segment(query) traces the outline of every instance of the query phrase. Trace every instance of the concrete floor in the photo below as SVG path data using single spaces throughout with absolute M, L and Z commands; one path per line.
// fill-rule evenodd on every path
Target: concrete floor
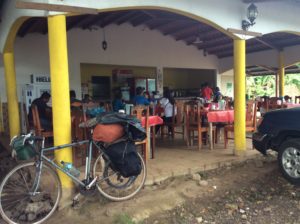
M 176 139 L 166 138 L 164 139 L 158 139 L 154 159 L 149 159 L 147 163 L 148 173 L 146 185 L 158 184 L 163 181 L 171 177 L 184 175 L 215 169 L 224 166 L 230 166 L 231 164 L 240 162 L 260 156 L 259 152 L 252 149 L 251 139 L 247 139 L 247 150 L 243 156 L 239 156 L 233 155 L 233 151 L 234 141 L 229 141 L 228 149 L 224 149 L 223 140 L 220 144 L 216 144 L 214 150 L 210 150 L 207 144 L 200 150 L 196 147 L 187 147 L 183 139 Z

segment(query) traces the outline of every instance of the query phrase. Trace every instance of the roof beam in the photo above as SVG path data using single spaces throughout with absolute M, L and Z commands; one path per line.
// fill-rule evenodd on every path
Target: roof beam
M 255 41 L 256 40 L 266 46 L 272 49 L 279 50 L 277 51 L 283 50 L 274 45 L 266 41 L 261 38 L 257 37 L 255 37 Z
M 193 26 L 198 23 L 197 22 L 189 21 L 179 20 L 181 21 L 175 21 L 165 25 L 165 26 L 159 28 L 162 30 L 162 31 L 164 35 L 172 35 L 177 32 L 187 27 Z
M 207 51 L 214 54 L 215 53 L 219 51 L 220 49 L 225 50 L 229 49 L 233 50 L 233 42 L 225 44 L 215 46 L 215 47 L 206 48 Z
M 176 32 L 171 34 L 176 38 L 174 39 L 178 40 L 176 41 L 184 39 L 186 37 L 191 35 L 191 34 L 195 35 L 195 33 L 205 32 L 206 31 L 211 30 L 211 28 L 207 26 L 201 26 L 198 24 L 194 24 L 196 25 L 193 25 L 189 27 L 182 29 L 183 30 L 179 30 Z
M 138 18 L 132 21 L 131 24 L 135 27 L 147 22 L 148 21 L 153 20 L 153 17 L 151 17 L 147 14 L 145 14 L 140 18 Z
M 119 17 L 120 13 L 121 12 L 113 12 L 111 13 L 107 16 L 103 18 L 100 24 L 101 27 L 103 28 L 108 25 L 114 23 L 115 20 Z
M 128 11 L 124 13 L 123 12 L 123 16 L 122 14 L 117 20 L 116 18 L 115 22 L 118 26 L 119 25 L 120 25 L 128 21 L 129 18 L 137 14 L 137 12 L 135 11 Z

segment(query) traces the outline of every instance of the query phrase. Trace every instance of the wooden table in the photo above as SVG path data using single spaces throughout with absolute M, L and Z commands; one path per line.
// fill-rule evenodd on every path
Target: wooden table
M 217 110 L 211 111 L 211 110 L 207 112 L 207 115 L 209 127 L 209 146 L 212 151 L 213 147 L 213 136 L 212 138 L 213 132 L 213 123 L 233 123 L 234 119 L 234 110 Z

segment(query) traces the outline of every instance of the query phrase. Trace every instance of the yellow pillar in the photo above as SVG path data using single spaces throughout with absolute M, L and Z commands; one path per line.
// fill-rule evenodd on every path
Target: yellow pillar
M 64 15 L 58 15 L 49 17 L 48 18 L 49 48 L 50 65 L 51 83 L 51 88 L 53 115 L 54 144 L 57 146 L 58 145 L 69 143 L 71 142 L 71 123 L 70 108 L 69 85 L 68 59 L 67 52 L 66 16 Z M 55 157 L 56 161 L 72 162 L 72 148 L 66 148 L 66 149 L 55 151 Z M 72 187 L 72 181 L 67 176 L 60 172 L 59 171 L 59 175 L 62 182 L 63 187 L 67 188 Z
M 240 154 L 246 150 L 246 135 L 245 124 L 246 116 L 245 87 L 245 58 L 246 51 L 245 50 L 245 40 L 234 40 L 234 131 L 235 149 L 235 153 Z
M 279 96 L 282 97 L 284 96 L 284 91 L 285 79 L 285 75 L 284 58 L 283 51 L 280 51 L 279 54 L 279 69 L 278 73 L 279 77 Z
M 3 59 L 5 76 L 5 80 L 7 97 L 8 109 L 8 113 L 9 127 L 10 137 L 20 134 L 20 117 L 17 93 L 16 78 L 15 66 L 14 55 L 14 46 L 15 38 L 20 26 L 22 25 L 27 18 L 25 17 L 21 17 L 15 21 L 11 27 L 5 42 L 3 53 Z
M 20 122 L 19 109 L 17 92 L 16 79 L 15 65 L 14 60 L 14 56 L 13 52 L 5 52 L 3 55 L 4 66 L 5 74 L 6 88 L 8 107 L 8 108 L 9 130 L 11 138 L 16 135 L 20 134 Z

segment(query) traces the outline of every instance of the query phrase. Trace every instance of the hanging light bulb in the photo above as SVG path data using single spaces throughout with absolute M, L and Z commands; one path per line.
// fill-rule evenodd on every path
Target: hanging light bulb
M 103 28 L 103 35 L 102 48 L 104 50 L 106 50 L 108 46 L 105 36 L 105 31 Z

